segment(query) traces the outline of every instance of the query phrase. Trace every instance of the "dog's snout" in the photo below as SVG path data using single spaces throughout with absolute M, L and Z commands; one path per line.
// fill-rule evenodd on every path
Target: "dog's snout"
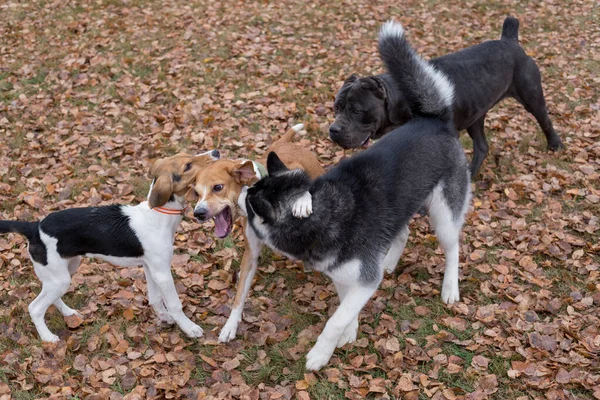
M 208 213 L 208 209 L 204 208 L 198 208 L 194 210 L 194 217 L 198 219 L 199 220 L 206 220 Z
M 337 125 L 331 125 L 329 129 L 330 136 L 332 136 L 339 135 L 341 132 L 341 127 Z
M 210 153 L 213 158 L 218 160 L 220 157 L 220 153 L 219 151 L 215 149 L 216 150 L 212 150 L 211 153 Z

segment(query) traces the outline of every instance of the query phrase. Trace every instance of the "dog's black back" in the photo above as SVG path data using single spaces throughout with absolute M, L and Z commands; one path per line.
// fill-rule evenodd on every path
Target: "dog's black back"
M 134 258 L 143 256 L 144 252 L 142 245 L 129 223 L 130 218 L 123 213 L 123 205 L 111 205 L 98 207 L 76 208 L 59 211 L 50 214 L 39 222 L 11 221 L 0 221 L 0 233 L 15 232 L 23 234 L 29 240 L 29 251 L 33 260 L 43 265 L 47 265 L 47 247 L 39 234 L 45 234 L 56 240 L 57 252 L 63 258 L 67 259 L 88 254 L 96 254 L 117 257 L 130 257 Z
M 455 125 L 459 131 L 466 128 L 474 143 L 474 154 L 470 173 L 475 176 L 489 151 L 483 128 L 486 114 L 493 106 L 506 97 L 514 97 L 536 118 L 546 137 L 549 149 L 556 150 L 563 147 L 562 142 L 554 130 L 546 109 L 539 70 L 533 59 L 527 55 L 518 42 L 518 22 L 516 18 L 508 17 L 504 22 L 501 39 L 488 41 L 451 54 L 430 60 L 430 64 L 448 76 L 453 83 L 455 91 L 453 109 Z M 359 147 L 371 138 L 376 139 L 407 121 L 411 116 L 407 109 L 410 100 L 406 99 L 407 92 L 400 88 L 398 79 L 390 79 L 389 73 L 358 78 L 355 74 L 348 78 L 336 96 L 335 103 L 336 119 L 330 127 L 330 138 L 345 149 Z

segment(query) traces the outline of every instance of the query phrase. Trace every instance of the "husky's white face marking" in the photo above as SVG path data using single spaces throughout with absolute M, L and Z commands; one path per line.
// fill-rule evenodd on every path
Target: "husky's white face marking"
M 311 193 L 307 191 L 301 195 L 294 203 L 292 207 L 292 214 L 297 218 L 308 218 L 312 213 L 312 198 Z
M 243 187 L 238 198 L 238 202 L 237 203 L 242 215 L 247 218 L 246 201 L 247 194 L 248 188 L 248 186 L 243 186 Z

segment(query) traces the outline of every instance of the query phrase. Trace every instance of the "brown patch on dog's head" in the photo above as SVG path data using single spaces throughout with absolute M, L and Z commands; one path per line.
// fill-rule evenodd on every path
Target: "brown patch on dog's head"
M 213 150 L 193 156 L 182 153 L 166 158 L 157 160 L 153 165 L 150 171 L 150 175 L 153 179 L 153 183 L 148 198 L 148 203 L 151 208 L 162 206 L 168 202 L 172 195 L 184 197 L 189 187 L 194 181 L 197 174 L 220 157 L 218 150 Z
M 196 176 L 193 191 L 188 192 L 187 199 L 194 199 L 198 201 L 194 209 L 194 215 L 201 221 L 217 218 L 216 222 L 225 222 L 217 217 L 227 215 L 226 223 L 234 223 L 239 216 L 237 202 L 243 186 L 250 186 L 260 179 L 256 172 L 252 161 L 246 160 L 218 160 L 200 171 Z M 218 226 L 218 236 L 222 237 L 230 232 L 232 226 Z

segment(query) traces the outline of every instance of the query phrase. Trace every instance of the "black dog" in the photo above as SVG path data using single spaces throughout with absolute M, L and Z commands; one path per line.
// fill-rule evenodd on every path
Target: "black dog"
M 561 140 L 554 130 L 548 115 L 542 89 L 540 72 L 534 60 L 526 54 L 518 42 L 519 21 L 509 16 L 504 22 L 501 39 L 487 42 L 429 61 L 432 65 L 449 77 L 455 87 L 454 108 L 454 122 L 458 130 L 466 129 L 474 143 L 474 153 L 470 168 L 472 178 L 477 174 L 488 152 L 488 146 L 484 132 L 484 120 L 489 109 L 505 97 L 514 97 L 536 118 L 546 137 L 549 150 L 556 150 L 564 147 Z M 408 105 L 411 100 L 408 93 L 401 91 L 388 74 L 360 78 L 355 75 L 350 76 L 337 94 L 334 105 L 336 119 L 330 127 L 330 138 L 344 148 L 354 148 L 366 144 L 370 138 L 376 139 L 408 121 L 412 116 Z

